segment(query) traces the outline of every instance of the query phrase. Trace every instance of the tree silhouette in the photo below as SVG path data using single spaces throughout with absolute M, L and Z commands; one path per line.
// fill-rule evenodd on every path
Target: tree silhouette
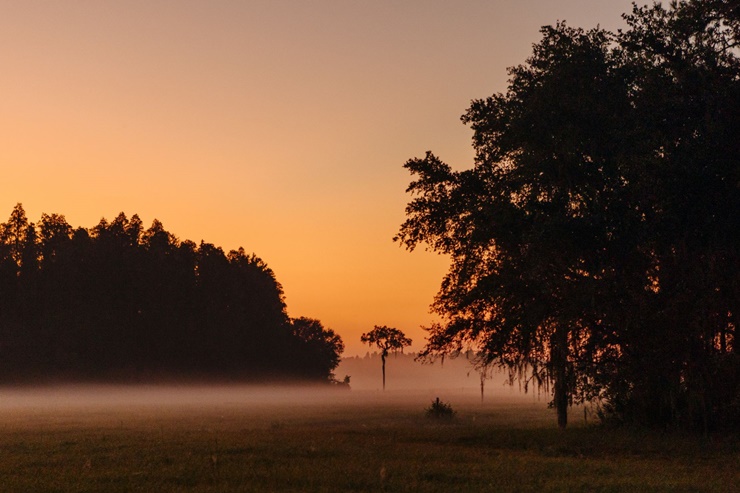
M 121 212 L 111 223 L 104 219 L 92 228 L 72 228 L 61 214 L 43 214 L 37 225 L 28 222 L 21 204 L 17 204 L 7 222 L 0 224 L 0 380 L 10 382 L 54 380 L 117 380 L 136 381 L 178 378 L 246 380 L 269 379 L 294 379 L 329 382 L 343 348 L 341 337 L 312 319 L 288 319 L 282 288 L 266 263 L 254 254 L 249 255 L 241 248 L 225 253 L 220 247 L 204 242 L 181 241 L 156 220 L 145 230 L 137 214 L 129 218 Z
M 396 239 L 411 249 L 422 243 L 451 257 L 451 265 L 432 307 L 445 321 L 430 328 L 425 356 L 454 353 L 472 347 L 489 361 L 508 368 L 513 376 L 552 387 L 559 427 L 565 427 L 570 403 L 602 396 L 620 418 L 658 425 L 669 423 L 708 426 L 715 416 L 729 411 L 740 394 L 740 371 L 736 339 L 740 295 L 736 273 L 739 268 L 740 195 L 737 191 L 740 150 L 736 130 L 740 113 L 739 10 L 720 0 L 682 2 L 638 8 L 625 18 L 630 28 L 619 33 L 571 28 L 562 23 L 542 29 L 543 37 L 525 64 L 511 68 L 508 91 L 472 103 L 462 120 L 473 128 L 474 168 L 456 172 L 432 153 L 404 165 L 416 177 L 407 189 L 414 197 L 406 208 L 407 217 Z M 719 378 L 721 368 L 732 378 Z
M 361 342 L 365 343 L 372 347 L 374 345 L 381 351 L 383 391 L 385 389 L 386 375 L 385 368 L 386 358 L 389 352 L 395 352 L 399 351 L 403 352 L 403 348 L 411 345 L 412 341 L 401 331 L 395 328 L 391 328 L 386 326 L 374 326 L 374 329 L 367 333 L 361 334 Z
M 14 208 L 7 222 L 2 229 L 3 242 L 9 246 L 10 254 L 13 260 L 17 263 L 19 268 L 21 264 L 25 241 L 28 233 L 29 224 L 22 204 L 18 203 Z
M 333 330 L 324 328 L 319 320 L 303 317 L 291 320 L 292 331 L 299 349 L 296 353 L 296 357 L 307 377 L 323 379 L 333 379 L 333 370 L 339 365 L 341 352 L 342 354 L 344 346 L 340 336 L 336 334 Z
M 608 36 L 597 30 L 588 32 L 561 25 L 543 29 L 544 38 L 527 64 L 511 70 L 510 92 L 473 103 L 463 119 L 473 127 L 477 161 L 473 170 L 456 172 L 432 154 L 405 164 L 418 178 L 408 189 L 419 197 L 407 206 L 408 218 L 397 237 L 411 249 L 422 240 L 452 257 L 452 265 L 433 307 L 438 313 L 449 316 L 449 324 L 432 326 L 427 352 L 460 352 L 465 341 L 479 345 L 488 361 L 498 360 L 513 371 L 529 370 L 536 383 L 554 382 L 554 403 L 561 428 L 567 424 L 567 409 L 573 387 L 573 365 L 580 332 L 594 317 L 580 305 L 593 292 L 592 279 L 604 274 L 602 255 L 609 246 L 608 230 L 601 229 L 603 206 L 599 197 L 609 194 L 616 179 L 611 171 L 619 156 L 619 123 L 602 116 L 622 111 L 616 75 L 610 73 L 604 51 Z

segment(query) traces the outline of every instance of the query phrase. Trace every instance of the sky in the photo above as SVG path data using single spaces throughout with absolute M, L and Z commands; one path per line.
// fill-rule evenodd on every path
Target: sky
M 446 257 L 420 249 L 410 253 L 391 240 L 403 221 L 410 177 L 402 164 L 430 150 L 459 170 L 472 165 L 471 131 L 459 121 L 472 100 L 506 90 L 507 68 L 524 62 L 540 37 L 539 28 L 563 20 L 575 27 L 623 28 L 621 13 L 631 10 L 630 0 L 372 0 L 260 1 L 118 0 L 0 0 L 0 221 L 6 221 L 14 205 L 21 201 L 31 222 L 45 213 L 63 213 L 72 226 L 92 227 L 104 217 L 139 214 L 147 227 L 155 218 L 180 239 L 214 243 L 227 251 L 241 246 L 265 260 L 284 288 L 289 316 L 317 318 L 343 336 L 347 356 L 366 353 L 359 336 L 377 324 L 398 327 L 413 339 L 412 352 L 424 347 L 423 327 L 436 319 L 428 309 L 450 262 Z

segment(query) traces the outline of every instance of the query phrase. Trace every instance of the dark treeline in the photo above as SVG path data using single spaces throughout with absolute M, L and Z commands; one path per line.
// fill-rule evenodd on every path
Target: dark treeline
M 7 222 L 0 225 L 0 379 L 5 382 L 63 380 L 109 380 L 142 381 L 176 378 L 226 378 L 235 380 L 282 379 L 330 380 L 344 346 L 339 336 L 316 320 L 306 318 L 288 319 L 282 288 L 271 269 L 257 256 L 246 254 L 242 248 L 227 253 L 210 243 L 180 240 L 155 219 L 147 230 L 138 216 L 118 215 L 111 223 L 103 219 L 93 228 L 72 228 L 61 214 L 43 214 L 38 224 L 29 223 L 22 206 L 18 203 Z

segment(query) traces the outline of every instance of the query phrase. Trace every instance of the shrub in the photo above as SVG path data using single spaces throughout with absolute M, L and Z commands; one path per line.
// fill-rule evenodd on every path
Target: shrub
M 427 418 L 442 419 L 452 419 L 456 415 L 456 411 L 452 409 L 451 405 L 443 402 L 437 397 L 436 400 L 432 402 L 431 406 L 426 409 L 425 415 Z

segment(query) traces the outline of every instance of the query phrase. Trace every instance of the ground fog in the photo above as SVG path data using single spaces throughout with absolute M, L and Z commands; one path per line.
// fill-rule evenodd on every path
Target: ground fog
M 734 441 L 725 438 L 709 444 L 663 434 L 639 434 L 587 426 L 577 419 L 565 434 L 557 428 L 546 398 L 518 393 L 518 389 L 493 386 L 482 403 L 476 387 L 363 390 L 332 387 L 213 385 L 126 386 L 65 386 L 0 389 L 0 490 L 14 492 L 100 492 L 156 491 L 179 492 L 264 491 L 318 492 L 335 491 L 412 491 L 417 492 L 484 491 L 727 491 L 727 485 L 738 484 L 738 452 Z M 453 420 L 426 419 L 424 411 L 437 396 L 458 411 Z

